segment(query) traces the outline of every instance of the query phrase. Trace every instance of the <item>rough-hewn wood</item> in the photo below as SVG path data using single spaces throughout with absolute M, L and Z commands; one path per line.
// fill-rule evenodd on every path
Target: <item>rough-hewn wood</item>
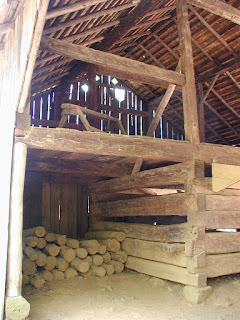
M 135 158 L 152 159 L 156 159 L 164 161 L 172 161 L 173 159 L 178 162 L 184 162 L 195 159 L 202 160 L 207 164 L 211 164 L 213 160 L 218 163 L 223 163 L 236 165 L 240 165 L 240 148 L 220 145 L 206 144 L 195 145 L 184 141 L 179 141 L 159 139 L 155 139 L 148 137 L 142 137 L 111 135 L 105 135 L 97 133 L 82 132 L 74 130 L 42 128 L 31 127 L 30 131 L 26 137 L 17 137 L 15 141 L 22 141 L 26 143 L 29 148 L 33 148 L 60 151 L 66 152 L 66 147 L 68 152 L 98 154 L 116 156 L 125 156 Z
M 240 11 L 232 6 L 223 2 L 219 0 L 210 0 L 212 1 L 204 0 L 188 0 L 189 3 L 193 4 L 193 5 L 204 9 L 211 12 L 216 15 L 218 15 L 235 23 L 240 25 Z
M 206 210 L 212 211 L 216 210 L 216 214 L 218 210 L 221 211 L 239 211 L 240 207 L 240 198 L 239 196 L 235 196 L 215 195 L 206 195 Z
M 206 233 L 205 238 L 206 253 L 209 254 L 230 253 L 236 252 L 240 252 L 240 232 L 209 232 L 211 233 Z
M 134 199 L 122 200 L 92 204 L 90 208 L 90 213 L 94 215 L 98 215 L 107 217 L 134 216 L 140 216 L 163 215 L 175 215 L 186 216 L 188 212 L 197 210 L 197 206 L 196 202 L 195 197 L 191 195 L 179 194 L 171 194 L 173 195 L 157 196 L 146 197 L 138 198 Z
M 182 224 L 166 226 L 157 226 L 141 224 L 126 223 L 114 222 L 103 222 L 99 221 L 90 225 L 90 230 L 110 230 L 123 231 L 129 239 L 130 238 L 145 240 L 164 242 L 177 242 L 184 243 L 188 229 L 186 224 Z
M 186 84 L 182 87 L 183 107 L 184 119 L 185 139 L 193 143 L 199 143 L 200 141 L 199 135 L 198 116 L 196 94 L 195 79 L 193 59 L 192 49 L 191 42 L 191 34 L 188 15 L 188 8 L 186 0 L 177 0 L 176 3 L 177 18 L 178 24 L 178 29 L 180 48 L 181 69 L 186 78 Z
M 184 251 L 186 246 L 183 244 L 173 244 L 156 242 L 127 238 L 126 238 L 122 244 L 122 248 L 128 255 L 145 259 L 150 260 L 161 262 L 173 265 L 181 266 L 182 267 L 186 267 L 186 259 Z
M 206 269 L 207 277 L 209 278 L 213 278 L 224 275 L 239 273 L 240 271 L 240 253 L 231 253 L 227 254 L 220 254 L 208 255 L 206 258 Z
M 167 264 L 135 257 L 131 257 L 129 256 L 125 266 L 129 269 L 142 273 L 152 276 L 172 281 L 187 285 L 203 287 L 206 285 L 206 276 L 203 274 L 192 274 L 188 273 L 186 268 L 184 268 Z
M 190 225 L 199 225 L 204 226 L 208 229 L 214 230 L 220 228 L 233 228 L 240 229 L 240 212 L 239 210 L 237 211 L 212 211 L 200 212 L 197 214 L 189 215 L 188 217 L 188 221 Z
M 160 81 L 164 81 L 178 85 L 185 85 L 185 76 L 174 71 L 166 70 L 153 66 L 149 65 L 126 58 L 103 52 L 89 48 L 72 44 L 62 40 L 58 40 L 46 37 L 42 37 L 41 49 L 46 51 L 50 51 L 54 53 L 57 53 L 70 58 L 83 61 L 114 70 L 119 71 L 123 74 L 130 75 L 138 81 L 140 76 L 142 83 L 148 83 L 155 80 Z
M 89 186 L 87 190 L 94 194 L 103 193 L 112 193 L 121 191 L 134 189 L 154 187 L 158 187 L 166 185 L 176 184 L 183 184 L 185 180 L 196 178 L 195 171 L 195 161 L 163 167 L 155 169 L 147 170 L 119 178 L 101 182 L 98 182 Z
M 101 239 L 105 240 L 110 239 L 112 238 L 118 240 L 116 241 L 123 242 L 121 241 L 125 240 L 126 236 L 124 232 L 110 231 L 90 231 L 86 233 L 86 239 Z

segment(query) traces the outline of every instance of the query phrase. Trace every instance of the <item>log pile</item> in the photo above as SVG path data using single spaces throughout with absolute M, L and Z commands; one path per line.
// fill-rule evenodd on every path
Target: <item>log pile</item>
M 23 262 L 22 266 L 23 276 L 22 280 L 24 285 L 29 284 L 36 288 L 40 288 L 48 281 L 67 279 L 80 275 L 87 277 L 94 275 L 100 277 L 122 272 L 128 257 L 126 252 L 121 249 L 121 243 L 126 237 L 125 232 L 109 231 L 104 231 L 88 232 L 84 240 L 70 239 L 63 235 L 47 232 L 43 226 L 29 229 L 23 231 Z

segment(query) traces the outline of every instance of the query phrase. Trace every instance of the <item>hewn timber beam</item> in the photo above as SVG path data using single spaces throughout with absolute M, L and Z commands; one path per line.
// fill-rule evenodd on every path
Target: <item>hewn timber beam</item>
M 99 133 L 84 132 L 75 130 L 62 129 L 62 128 L 55 129 L 31 127 L 29 133 L 24 137 L 16 137 L 16 141 L 22 141 L 27 144 L 29 148 L 42 149 L 48 150 L 79 153 L 88 154 L 116 156 L 132 158 L 135 160 L 139 158 L 162 161 L 169 161 L 184 162 L 196 159 L 201 160 L 210 165 L 213 161 L 221 163 L 240 165 L 240 148 L 220 145 L 208 144 L 202 144 L 198 145 L 192 144 L 186 141 L 180 141 L 160 139 L 155 139 L 148 137 L 122 136 L 115 134 L 110 135 Z
M 77 11 L 88 8 L 88 7 L 107 1 L 105 0 L 81 0 L 83 1 L 79 1 L 73 4 L 67 5 L 64 6 L 59 8 L 55 8 L 49 11 L 48 12 L 46 15 L 46 20 L 47 20 L 63 15 L 76 11 Z
M 77 175 L 84 175 L 100 177 L 110 177 L 115 178 L 119 177 L 123 175 L 128 175 L 131 173 L 132 165 L 129 165 L 120 161 L 116 162 L 111 162 L 111 166 L 109 163 L 105 163 L 97 162 L 99 163 L 88 161 L 71 161 L 59 159 L 55 161 L 42 160 L 38 160 L 31 158 L 27 158 L 27 165 L 26 170 L 33 171 L 50 172 L 70 174 Z
M 162 186 L 168 186 L 172 184 L 180 184 L 178 185 L 184 184 L 184 180 L 196 178 L 195 172 L 198 172 L 195 169 L 195 165 L 198 166 L 202 164 L 202 162 L 196 162 L 196 164 L 192 161 L 190 161 L 186 163 L 177 164 L 159 168 L 154 169 L 146 170 L 132 174 L 128 176 L 118 178 L 106 181 L 102 181 L 92 185 L 88 187 L 89 192 L 95 194 L 120 192 L 120 191 L 136 189 L 143 188 L 156 188 Z M 199 178 L 204 178 L 202 177 L 196 177 Z
M 189 22 L 187 0 L 176 0 L 177 21 L 179 38 L 180 50 L 180 57 L 182 73 L 186 76 L 186 84 L 182 88 L 183 105 L 184 121 L 185 139 L 193 143 L 200 143 L 199 132 L 198 115 L 196 95 L 195 76 L 192 50 L 190 24 Z
M 125 200 L 120 200 L 109 202 L 101 202 L 90 205 L 90 214 L 95 215 L 99 215 L 103 217 L 109 217 L 132 216 L 148 216 L 165 215 L 163 216 L 173 215 L 186 216 L 188 211 L 193 211 L 197 210 L 197 206 L 196 199 L 193 195 L 188 195 L 181 193 L 177 194 L 158 196 L 153 196 L 143 197 Z
M 150 65 L 112 54 L 89 48 L 72 44 L 70 44 L 66 41 L 58 40 L 46 37 L 42 37 L 41 49 L 47 51 L 60 54 L 63 56 L 69 57 L 73 59 L 84 61 L 90 63 L 113 70 L 121 73 L 123 78 L 125 75 L 127 80 L 129 75 L 138 82 L 140 78 L 142 83 L 147 83 L 157 82 L 163 81 L 182 86 L 185 84 L 185 76 L 176 72 L 170 70 L 166 70 Z
M 240 25 L 240 10 L 237 9 L 230 5 L 223 2 L 219 0 L 188 0 L 188 4 L 189 3 L 200 8 L 202 8 L 214 14 L 231 21 L 232 22 L 237 24 Z

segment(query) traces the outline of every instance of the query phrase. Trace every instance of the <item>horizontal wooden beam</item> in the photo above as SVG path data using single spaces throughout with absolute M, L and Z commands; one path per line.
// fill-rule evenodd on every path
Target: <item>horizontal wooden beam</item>
M 145 274 L 156 277 L 175 282 L 187 285 L 199 287 L 204 287 L 206 284 L 206 279 L 205 275 L 201 274 L 192 274 L 188 272 L 186 268 L 184 268 L 163 263 L 139 258 L 135 257 L 129 256 L 125 266 L 129 269 Z
M 108 135 L 106 134 L 85 132 L 60 128 L 56 129 L 31 127 L 30 130 L 26 136 L 16 138 L 16 141 L 21 141 L 27 144 L 29 148 L 50 150 L 89 154 L 126 157 L 135 159 L 140 158 L 148 160 L 184 162 L 195 159 L 202 160 L 209 165 L 214 161 L 220 163 L 240 165 L 240 148 L 236 147 L 210 144 L 205 144 L 195 145 L 185 141 L 181 141 L 162 139 L 155 139 L 148 137 L 122 136 L 115 134 Z
M 110 230 L 123 231 L 129 239 L 130 238 L 139 239 L 144 240 L 166 242 L 175 242 L 184 243 L 187 235 L 188 228 L 186 223 L 181 224 L 169 225 L 163 226 L 165 225 L 152 225 L 131 223 L 109 222 L 98 221 L 90 224 L 90 230 Z
M 145 197 L 123 200 L 108 202 L 95 203 L 90 206 L 90 214 L 95 215 L 99 215 L 103 217 L 113 217 L 136 216 L 165 216 L 172 215 L 187 216 L 188 212 L 197 210 L 197 205 L 195 197 L 192 195 L 188 195 L 181 193 L 175 194 L 160 196 L 155 196 Z
M 123 175 L 127 175 L 131 173 L 132 166 L 125 163 L 113 162 L 109 166 L 109 163 L 105 163 L 97 162 L 97 163 L 89 161 L 71 161 L 58 159 L 54 161 L 43 160 L 39 160 L 28 158 L 26 170 L 30 171 L 53 172 L 61 174 L 63 173 L 68 174 L 79 175 L 84 175 L 100 177 L 119 177 Z
M 240 262 L 239 264 L 240 259 L 240 253 L 231 253 L 229 254 L 220 254 L 208 255 L 206 258 L 206 268 L 205 270 L 208 278 L 213 278 L 225 275 L 240 273 Z
M 168 186 L 172 184 L 183 184 L 185 180 L 190 179 L 196 178 L 195 173 L 195 164 L 192 160 L 191 162 L 179 164 L 172 165 L 155 169 L 147 170 L 135 173 L 128 176 L 106 181 L 103 181 L 93 185 L 90 185 L 88 189 L 90 193 L 96 194 L 107 193 L 112 193 L 127 190 L 143 188 L 151 188 L 163 186 Z M 204 169 L 201 171 L 204 172 Z
M 130 256 L 138 257 L 143 259 L 152 260 L 182 267 L 186 267 L 185 246 L 184 244 L 156 242 L 147 240 L 143 240 L 127 238 L 122 242 L 122 249 Z
M 240 232 L 210 232 L 205 234 L 205 241 L 206 253 L 209 254 L 230 253 L 236 252 L 240 252 Z
M 202 8 L 214 14 L 231 21 L 232 22 L 237 24 L 240 25 L 240 10 L 237 9 L 230 5 L 223 2 L 219 0 L 210 0 L 212 1 L 206 0 L 188 0 L 189 3 L 200 8 Z
M 48 12 L 46 15 L 46 20 L 47 20 L 63 15 L 76 11 L 77 11 L 88 8 L 88 7 L 107 1 L 105 0 L 82 0 L 84 1 L 77 2 L 73 4 L 63 6 L 59 8 L 55 8 L 49 11 Z
M 89 48 L 72 44 L 62 40 L 58 40 L 46 37 L 42 37 L 41 49 L 47 51 L 59 54 L 77 60 L 83 61 L 114 70 L 119 71 L 127 76 L 130 75 L 139 81 L 139 77 L 141 80 L 141 82 L 146 83 L 153 81 L 164 81 L 178 85 L 185 85 L 185 76 L 174 71 L 169 70 L 165 70 L 161 68 L 126 58 L 122 57 L 112 54 L 103 52 Z

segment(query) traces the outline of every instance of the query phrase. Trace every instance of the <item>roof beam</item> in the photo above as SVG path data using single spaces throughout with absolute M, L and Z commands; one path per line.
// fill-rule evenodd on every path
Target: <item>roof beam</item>
M 41 44 L 41 50 L 49 51 L 55 53 L 74 59 L 79 60 L 97 65 L 101 67 L 108 68 L 122 74 L 127 80 L 129 76 L 139 82 L 139 78 L 144 83 L 159 83 L 163 81 L 166 82 L 182 86 L 185 84 L 185 76 L 174 71 L 169 70 L 165 70 L 157 67 L 133 60 L 97 50 L 77 45 L 71 44 L 65 41 L 44 37 L 43 36 Z
M 240 10 L 237 9 L 230 5 L 223 2 L 219 0 L 188 0 L 188 4 L 189 3 L 200 8 L 202 8 L 214 14 L 231 21 L 232 22 L 237 24 L 240 25 Z
M 46 16 L 46 20 L 47 20 L 58 17 L 59 16 L 67 14 L 72 12 L 81 10 L 89 7 L 106 1 L 107 0 L 81 0 L 83 1 L 79 1 L 73 4 L 67 5 L 59 8 L 55 8 L 47 12 Z

